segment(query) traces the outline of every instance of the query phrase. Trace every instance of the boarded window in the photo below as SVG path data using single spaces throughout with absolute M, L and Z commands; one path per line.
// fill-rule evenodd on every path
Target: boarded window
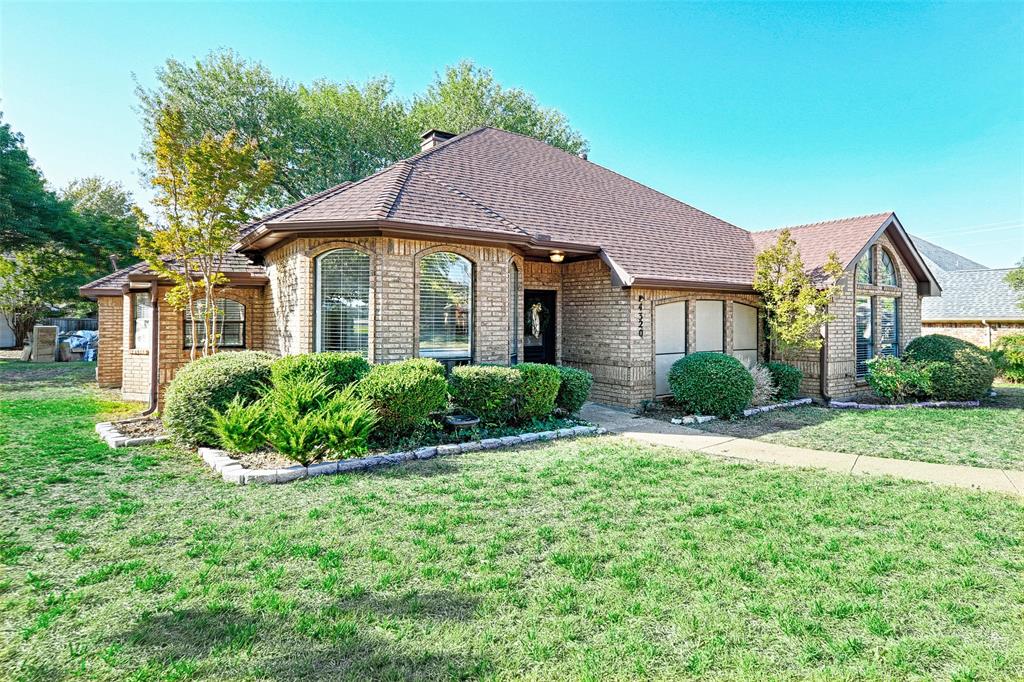
M 878 297 L 879 319 L 878 351 L 880 356 L 899 356 L 899 300 L 891 297 Z
M 855 320 L 856 350 L 856 377 L 863 378 L 867 372 L 867 361 L 874 357 L 874 342 L 872 328 L 872 297 L 856 297 Z
M 856 267 L 856 282 L 863 284 L 872 284 L 874 280 L 872 253 L 872 247 L 867 250 L 858 263 Z
M 367 357 L 369 326 L 370 257 L 358 250 L 345 248 L 331 251 L 317 258 L 316 351 L 354 352 Z
M 245 346 L 245 307 L 240 303 L 230 299 L 220 298 L 213 301 L 216 308 L 216 346 L 222 348 L 241 348 Z M 196 346 L 203 346 L 206 336 L 202 313 L 205 308 L 205 301 L 199 300 L 194 303 L 194 315 L 192 310 L 186 310 L 184 317 L 184 344 L 186 348 L 193 346 L 192 335 L 192 319 L 196 320 Z
M 733 324 L 734 328 L 733 349 L 733 355 L 749 368 L 757 363 L 757 320 L 758 316 L 756 307 L 741 304 L 733 303 Z
M 472 265 L 469 260 L 457 254 L 448 252 L 437 252 L 421 258 L 419 272 L 419 356 L 449 359 L 467 359 L 471 357 L 472 299 Z
M 696 301 L 696 318 L 695 345 L 696 351 L 709 351 L 724 352 L 724 301 Z
M 151 295 L 149 292 L 132 293 L 132 308 L 133 312 L 132 325 L 132 348 L 143 349 L 148 349 L 151 345 L 152 321 L 153 311 Z
M 879 275 L 879 285 L 898 286 L 899 284 L 895 266 L 891 257 L 885 250 L 881 250 L 881 269 Z
M 518 266 L 514 262 L 509 264 L 509 294 L 508 309 L 510 333 L 509 336 L 509 352 L 510 364 L 518 364 L 519 333 L 519 325 L 520 315 L 519 298 L 520 278 Z

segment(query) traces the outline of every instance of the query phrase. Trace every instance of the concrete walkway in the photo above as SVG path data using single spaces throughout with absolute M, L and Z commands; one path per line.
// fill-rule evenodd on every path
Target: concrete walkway
M 806 449 L 711 433 L 633 414 L 624 410 L 588 402 L 581 411 L 581 417 L 612 432 L 649 444 L 668 446 L 724 458 L 786 466 L 822 469 L 844 473 L 868 475 L 886 475 L 924 482 L 1024 496 L 1024 471 L 929 463 Z

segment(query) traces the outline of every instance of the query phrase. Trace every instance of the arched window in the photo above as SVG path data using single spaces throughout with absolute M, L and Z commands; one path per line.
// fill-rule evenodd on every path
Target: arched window
M 457 254 L 448 252 L 437 252 L 421 258 L 419 268 L 419 356 L 449 359 L 471 359 L 472 301 L 472 265 L 469 260 Z
M 245 307 L 237 301 L 225 298 L 219 298 L 214 301 L 216 309 L 216 348 L 245 348 Z M 184 317 L 184 345 L 187 349 L 193 345 L 192 334 L 192 319 L 196 319 L 196 340 L 195 345 L 200 346 L 204 345 L 205 337 L 205 328 L 203 322 L 204 301 L 200 300 L 194 303 L 194 310 L 186 310 Z
M 509 263 L 509 307 L 508 311 L 510 336 L 509 341 L 509 358 L 512 365 L 518 364 L 519 332 L 519 323 L 521 312 L 519 306 L 519 294 L 520 278 L 518 266 L 513 262 Z
M 888 252 L 883 249 L 881 251 L 881 266 L 878 284 L 892 286 L 899 286 L 896 270 L 894 263 Z
M 874 278 L 872 252 L 872 248 L 869 248 L 861 258 L 856 267 L 856 282 L 862 284 L 873 284 Z
M 341 248 L 323 254 L 316 259 L 316 351 L 355 352 L 367 356 L 370 311 L 369 302 L 369 275 L 370 257 L 357 249 Z

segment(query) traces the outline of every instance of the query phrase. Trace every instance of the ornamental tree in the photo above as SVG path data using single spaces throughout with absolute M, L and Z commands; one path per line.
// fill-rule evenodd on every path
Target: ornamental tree
M 151 181 L 157 193 L 153 201 L 160 218 L 140 241 L 137 252 L 157 274 L 176 283 L 164 299 L 175 309 L 192 311 L 192 336 L 191 359 L 195 359 L 198 326 L 201 319 L 204 333 L 203 356 L 215 353 L 217 344 L 217 310 L 215 304 L 215 289 L 228 281 L 222 270 L 223 261 L 241 226 L 248 222 L 273 179 L 273 168 L 269 161 L 259 159 L 255 141 L 241 143 L 235 130 L 218 137 L 209 133 L 193 144 L 185 133 L 185 119 L 178 109 L 165 109 L 158 118 L 153 146 L 155 173 Z
M 786 229 L 781 232 L 776 244 L 758 254 L 755 261 L 754 289 L 760 293 L 764 302 L 769 340 L 785 361 L 805 350 L 820 350 L 822 343 L 819 329 L 834 318 L 827 310 L 839 291 L 837 282 L 844 270 L 834 250 L 829 253 L 826 263 L 812 272 L 807 271 L 790 231 Z

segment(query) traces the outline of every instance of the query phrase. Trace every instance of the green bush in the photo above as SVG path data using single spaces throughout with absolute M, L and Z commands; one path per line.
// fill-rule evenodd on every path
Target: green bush
M 711 352 L 697 352 L 677 360 L 670 369 L 668 381 L 676 400 L 694 413 L 729 418 L 742 412 L 753 401 L 754 381 L 750 373 L 738 359 L 721 353 Z
M 454 406 L 458 409 L 467 411 L 480 419 L 483 424 L 502 424 L 515 419 L 516 398 L 521 395 L 523 374 L 514 368 L 494 366 L 468 365 L 454 367 L 449 378 Z
M 258 401 L 248 404 L 244 403 L 240 397 L 236 395 L 223 410 L 211 410 L 213 421 L 212 429 L 222 447 L 232 453 L 249 453 L 253 452 L 266 444 L 265 430 L 267 413 L 264 402 Z
M 1024 334 L 1016 334 L 1000 338 L 995 345 L 992 352 L 992 357 L 998 373 L 1006 380 L 1015 383 L 1024 383 Z
M 551 414 L 554 410 L 561 382 L 561 375 L 555 366 L 546 364 L 530 363 L 520 363 L 514 367 L 521 375 L 520 389 L 516 399 L 516 413 L 519 421 L 528 421 L 545 417 Z
M 797 368 L 788 364 L 780 362 L 767 362 L 766 366 L 771 375 L 772 381 L 777 388 L 776 397 L 781 401 L 787 401 L 796 399 L 798 397 L 803 376 L 801 371 Z
M 876 395 L 892 403 L 898 403 L 906 400 L 929 395 L 931 384 L 928 373 L 919 365 L 915 363 L 905 363 L 895 357 L 877 357 L 868 361 L 868 372 L 866 376 L 866 381 Z
M 990 358 L 980 349 L 972 348 L 962 348 L 953 352 L 952 362 L 938 361 L 924 364 L 924 371 L 927 375 L 931 386 L 930 395 L 937 400 L 951 400 L 956 401 L 979 400 L 988 394 L 996 373 L 995 367 Z
M 323 352 L 285 356 L 275 361 L 272 367 L 272 379 L 277 383 L 297 379 L 310 379 L 322 376 L 329 387 L 341 389 L 358 381 L 370 371 L 370 366 L 366 359 L 356 353 Z
M 218 445 L 218 440 L 212 429 L 214 421 L 211 410 L 223 411 L 237 395 L 243 403 L 251 403 L 259 398 L 270 380 L 273 357 L 265 353 L 255 351 L 223 352 L 196 360 L 180 368 L 166 391 L 162 416 L 165 427 L 175 441 L 185 446 Z
M 568 366 L 558 366 L 557 368 L 561 376 L 561 382 L 556 400 L 556 406 L 569 415 L 575 414 L 588 399 L 593 382 L 593 377 L 589 372 Z
M 939 361 L 944 362 L 952 362 L 954 352 L 964 348 L 972 348 L 980 350 L 973 344 L 954 337 L 938 334 L 932 334 L 916 338 L 908 343 L 903 354 L 904 360 L 911 362 L 926 363 Z
M 432 413 L 444 410 L 448 401 L 448 385 L 443 374 L 443 367 L 437 361 L 425 359 L 414 359 L 396 363 L 374 365 L 368 374 L 356 384 L 358 394 L 372 402 L 380 418 L 380 426 L 393 434 L 409 433 L 425 422 Z

